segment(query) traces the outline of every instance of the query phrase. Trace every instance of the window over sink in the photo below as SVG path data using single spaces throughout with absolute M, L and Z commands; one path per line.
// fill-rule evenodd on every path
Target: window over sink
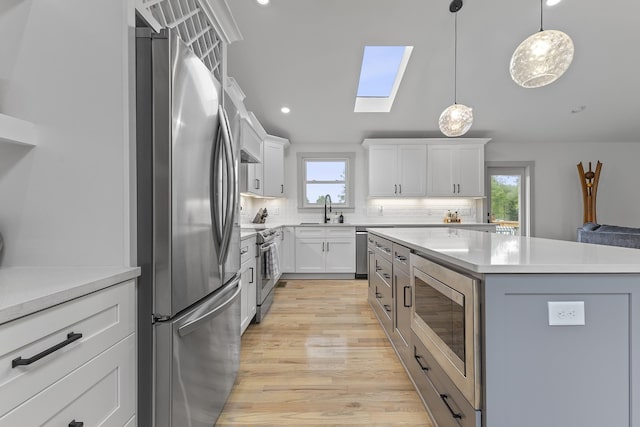
M 343 153 L 298 153 L 298 208 L 317 208 L 324 207 L 326 194 L 331 197 L 331 206 L 341 208 L 353 208 L 353 170 L 355 159 L 355 153 L 345 152 Z

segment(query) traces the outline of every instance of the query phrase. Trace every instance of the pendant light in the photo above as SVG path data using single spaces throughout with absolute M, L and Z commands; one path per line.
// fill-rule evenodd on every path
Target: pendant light
M 457 12 L 462 8 L 463 4 L 462 0 L 453 0 L 449 7 L 450 12 L 454 14 L 454 28 L 455 32 L 454 41 L 454 104 L 446 108 L 441 114 L 439 118 L 439 127 L 442 133 L 449 137 L 456 137 L 465 134 L 471 127 L 473 120 L 473 114 L 471 108 L 465 105 L 457 103 Z
M 542 0 L 540 0 L 540 31 L 530 36 L 519 45 L 512 56 L 510 64 L 510 73 L 513 80 L 519 85 L 526 88 L 535 88 L 547 85 L 555 81 L 570 67 L 574 54 L 574 46 L 570 37 L 563 32 L 555 30 L 543 30 L 543 7 Z

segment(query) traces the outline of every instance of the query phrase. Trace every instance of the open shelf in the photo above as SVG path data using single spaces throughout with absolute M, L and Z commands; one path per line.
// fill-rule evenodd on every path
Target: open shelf
M 20 145 L 33 146 L 37 145 L 36 136 L 36 128 L 34 124 L 30 122 L 22 120 L 0 113 L 0 143 L 11 143 Z

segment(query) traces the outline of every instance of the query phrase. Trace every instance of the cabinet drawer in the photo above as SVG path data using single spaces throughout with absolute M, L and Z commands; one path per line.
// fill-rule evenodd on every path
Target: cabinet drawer
M 38 392 L 46 388 L 81 365 L 104 351 L 133 332 L 135 325 L 135 281 L 132 280 L 13 321 L 0 326 L 0 341 L 3 345 L 0 349 L 0 414 L 4 414 L 24 402 Z M 81 338 L 28 365 L 12 367 L 12 361 L 20 357 L 24 359 L 30 358 L 65 341 L 71 332 L 82 334 Z
M 85 426 L 122 426 L 129 422 L 135 412 L 136 399 L 135 394 L 136 387 L 135 354 L 135 333 L 126 338 L 37 394 L 23 404 L 0 416 L 0 425 L 15 426 L 67 426 L 71 421 L 83 422 Z
M 392 260 L 392 249 L 393 245 L 391 241 L 374 235 L 374 243 L 376 251 L 381 254 L 390 261 Z
M 296 237 L 309 238 L 314 237 L 321 238 L 325 238 L 325 227 L 295 227 L 295 233 Z
M 423 398 L 432 415 L 440 427 L 481 427 L 481 412 L 475 410 L 454 385 L 437 363 L 431 354 L 416 335 L 412 331 L 412 356 L 408 363 L 409 372 L 417 387 L 418 391 Z M 456 418 L 453 414 L 457 414 L 461 418 Z
M 350 237 L 355 239 L 355 227 L 347 227 L 343 226 L 341 227 L 326 227 L 325 231 L 327 239 L 335 238 L 339 238 Z
M 394 268 L 398 268 L 407 273 L 411 272 L 409 267 L 410 261 L 410 249 L 400 245 L 393 243 L 393 262 Z
M 240 248 L 241 260 L 241 264 L 243 264 L 250 261 L 256 257 L 256 238 L 249 238 L 241 241 Z
M 378 253 L 376 253 L 375 258 L 375 271 L 390 289 L 392 285 L 392 263 L 387 259 L 382 256 Z

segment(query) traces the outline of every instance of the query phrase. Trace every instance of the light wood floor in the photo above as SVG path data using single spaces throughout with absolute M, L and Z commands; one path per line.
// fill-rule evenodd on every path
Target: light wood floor
M 250 425 L 273 426 L 411 426 L 432 427 L 429 417 L 411 383 L 367 302 L 367 283 L 363 280 L 291 280 L 276 287 L 275 302 L 265 320 L 259 324 L 251 324 L 243 336 L 240 369 L 234 388 L 216 426 L 243 426 Z

